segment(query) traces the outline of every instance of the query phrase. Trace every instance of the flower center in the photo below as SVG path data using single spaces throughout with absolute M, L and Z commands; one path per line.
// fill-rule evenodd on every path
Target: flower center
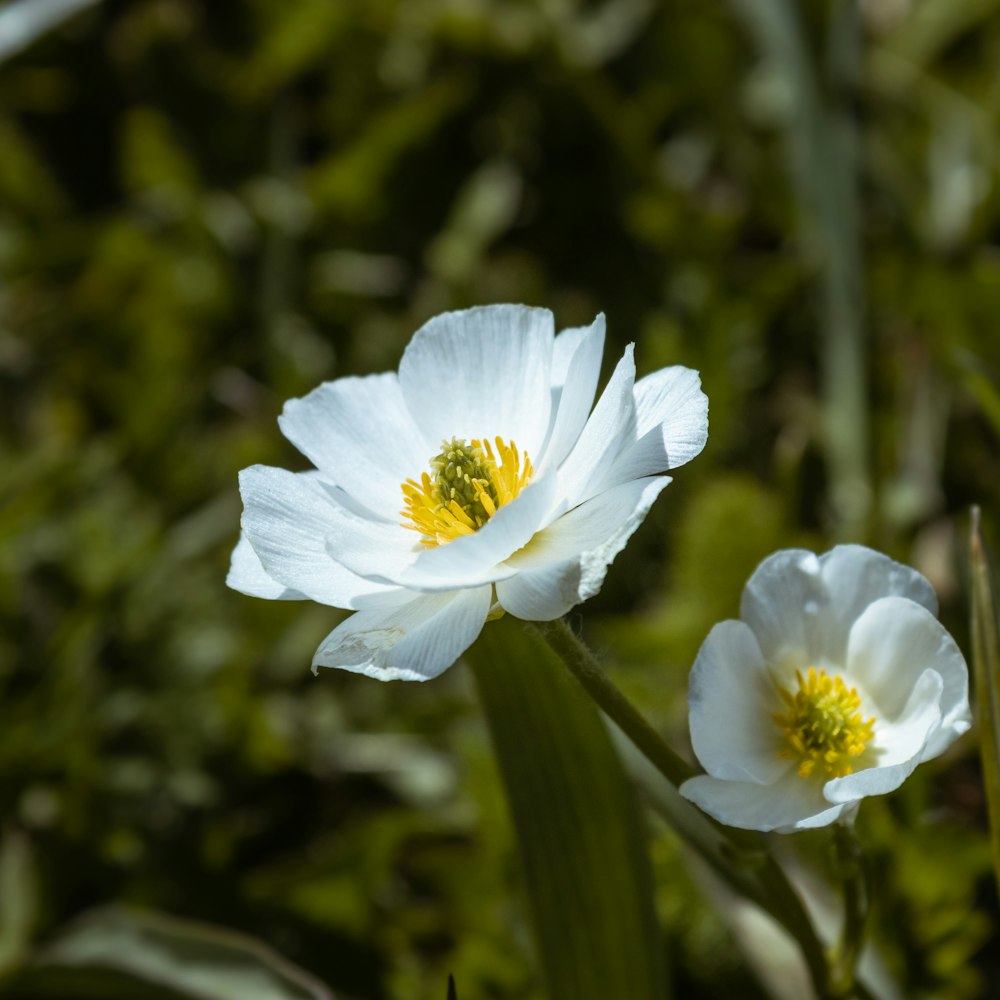
M 848 688 L 840 675 L 832 678 L 823 670 L 810 666 L 805 676 L 797 670 L 798 690 L 794 694 L 786 688 L 778 689 L 787 707 L 787 712 L 775 714 L 772 719 L 781 727 L 786 743 L 778 756 L 798 759 L 798 775 L 809 778 L 819 765 L 830 776 L 839 778 L 853 772 L 852 760 L 862 754 L 873 736 L 874 716 L 865 722 L 860 711 L 861 699 L 855 688 Z
M 432 547 L 445 544 L 460 536 L 474 533 L 501 507 L 511 502 L 531 480 L 533 469 L 527 453 L 519 451 L 513 441 L 505 443 L 497 436 L 494 446 L 488 441 L 454 439 L 442 441 L 441 452 L 430 460 L 431 471 L 422 473 L 420 483 L 410 478 L 401 485 L 405 505 L 403 526 L 422 533 L 421 544 Z

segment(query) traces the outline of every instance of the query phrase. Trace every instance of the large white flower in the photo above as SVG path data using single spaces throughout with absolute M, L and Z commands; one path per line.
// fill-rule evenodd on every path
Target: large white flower
M 699 454 L 707 438 L 707 403 L 696 372 L 683 367 L 665 368 L 636 382 L 632 346 L 628 347 L 592 412 L 604 343 L 604 319 L 556 334 L 548 310 L 505 304 L 444 314 L 428 322 L 411 338 L 397 373 L 337 379 L 286 405 L 278 423 L 286 437 L 315 464 L 316 470 L 298 473 L 255 465 L 240 474 L 243 534 L 234 552 L 227 583 L 244 594 L 275 599 L 308 599 L 357 612 L 326 636 L 312 665 L 345 668 L 382 679 L 424 680 L 443 672 L 474 641 L 491 611 L 533 620 L 554 620 L 599 590 L 608 567 L 670 479 L 662 474 Z
M 690 727 L 694 751 L 707 773 L 684 782 L 680 793 L 720 821 L 736 827 L 785 832 L 827 824 L 850 815 L 860 798 L 894 791 L 921 762 L 939 754 L 970 727 L 967 666 L 953 639 L 936 619 L 936 599 L 930 584 L 917 572 L 865 547 L 845 544 L 819 557 L 805 550 L 783 550 L 769 557 L 757 568 L 743 591 L 739 619 L 715 625 L 698 654 L 689 685 Z

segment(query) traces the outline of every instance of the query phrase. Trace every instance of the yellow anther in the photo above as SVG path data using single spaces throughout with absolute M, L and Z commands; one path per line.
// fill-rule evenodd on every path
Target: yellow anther
M 513 441 L 505 443 L 498 436 L 492 444 L 488 441 L 453 439 L 443 442 L 441 452 L 430 461 L 431 473 L 423 472 L 419 482 L 410 478 L 401 485 L 405 504 L 403 525 L 422 534 L 421 543 L 432 548 L 478 530 L 501 507 L 514 500 L 530 481 L 534 470 L 526 453 L 519 451 Z
M 798 759 L 797 773 L 803 777 L 810 777 L 819 767 L 831 777 L 841 777 L 853 772 L 852 762 L 862 754 L 873 737 L 874 716 L 864 721 L 861 712 L 861 699 L 855 688 L 848 688 L 841 676 L 830 677 L 825 670 L 810 666 L 805 676 L 797 670 L 798 689 L 794 694 L 784 687 L 779 692 L 788 709 L 787 713 L 776 713 L 772 718 L 782 730 L 786 745 L 779 752 L 780 757 Z

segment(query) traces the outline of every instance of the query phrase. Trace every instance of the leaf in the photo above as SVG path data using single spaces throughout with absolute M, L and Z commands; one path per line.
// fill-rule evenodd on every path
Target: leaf
M 263 18 L 261 42 L 250 58 L 237 66 L 234 78 L 239 95 L 259 100 L 271 96 L 288 83 L 311 68 L 322 64 L 354 17 L 348 5 L 319 0 L 302 0 L 286 7 L 260 7 L 260 14 Z
M 168 118 L 150 107 L 135 107 L 124 116 L 122 127 L 121 169 L 124 184 L 131 194 L 155 198 L 178 211 L 195 198 L 201 186 L 196 167 L 182 143 L 174 133 Z
M 349 145 L 336 151 L 310 168 L 306 177 L 306 188 L 321 212 L 343 213 L 353 219 L 365 219 L 381 211 L 385 187 L 392 172 L 413 150 L 428 142 L 430 137 L 459 110 L 467 105 L 475 94 L 469 76 L 457 71 L 447 75 L 442 74 L 420 92 L 373 110 L 362 133 Z
M 996 434 L 1000 437 L 1000 389 L 995 385 L 988 368 L 981 360 L 968 351 L 958 351 L 956 355 L 958 374 L 968 392 L 975 400 L 984 416 L 989 422 Z
M 332 1000 L 332 995 L 322 984 L 256 939 L 219 927 L 113 906 L 89 912 L 46 949 L 29 971 L 12 984 L 16 995 L 60 998 L 130 996 L 168 997 L 221 1000 Z
M 22 833 L 13 830 L 5 836 L 0 844 L 0 975 L 16 966 L 22 959 L 29 945 L 36 915 L 37 885 L 35 868 L 30 843 Z
M 428 247 L 427 254 L 428 263 L 433 270 L 453 282 L 467 279 L 481 269 L 484 253 L 513 223 L 521 203 L 522 181 L 518 170 L 508 160 L 492 160 L 478 168 L 459 190 L 451 210 L 447 225 Z
M 491 625 L 467 656 L 473 668 L 503 778 L 517 836 L 540 955 L 550 997 L 589 1000 L 664 998 L 667 994 L 663 947 L 655 914 L 647 849 L 633 792 L 602 721 L 582 690 L 569 678 L 558 658 L 541 640 L 528 634 L 522 624 L 506 619 Z
M 974 32 L 981 23 L 996 15 L 998 0 L 924 0 L 902 19 L 883 44 L 884 48 L 910 65 L 911 72 L 925 68 L 965 34 Z
M 979 507 L 973 507 L 970 546 L 971 596 L 971 623 L 974 677 L 978 704 L 980 749 L 987 802 L 994 869 L 1000 886 L 1000 639 L 990 569 L 981 533 Z
M 21 129 L 12 120 L 0 118 L 0 149 L 4 150 L 0 161 L 0 199 L 7 210 L 18 208 L 29 216 L 34 214 L 44 217 L 50 217 L 65 206 L 65 198 L 49 167 Z

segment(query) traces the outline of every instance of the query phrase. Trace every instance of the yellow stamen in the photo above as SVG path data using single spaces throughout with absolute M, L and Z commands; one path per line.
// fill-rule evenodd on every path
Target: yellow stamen
M 831 678 L 824 670 L 810 666 L 806 675 L 797 670 L 798 690 L 794 695 L 784 687 L 778 691 L 788 707 L 787 713 L 773 715 L 773 719 L 781 728 L 787 745 L 778 754 L 784 758 L 799 758 L 797 773 L 802 777 L 810 777 L 819 766 L 831 777 L 841 777 L 854 772 L 851 761 L 862 755 L 873 736 L 874 716 L 865 721 L 860 711 L 861 699 L 855 688 L 848 688 L 840 675 Z
M 518 450 L 513 441 L 505 443 L 498 437 L 493 441 L 454 439 L 442 442 L 442 451 L 430 461 L 432 473 L 422 472 L 420 482 L 408 478 L 401 486 L 405 505 L 403 526 L 421 532 L 421 544 L 432 547 L 444 544 L 462 535 L 473 534 L 503 506 L 515 499 L 531 480 L 533 469 L 527 454 Z

